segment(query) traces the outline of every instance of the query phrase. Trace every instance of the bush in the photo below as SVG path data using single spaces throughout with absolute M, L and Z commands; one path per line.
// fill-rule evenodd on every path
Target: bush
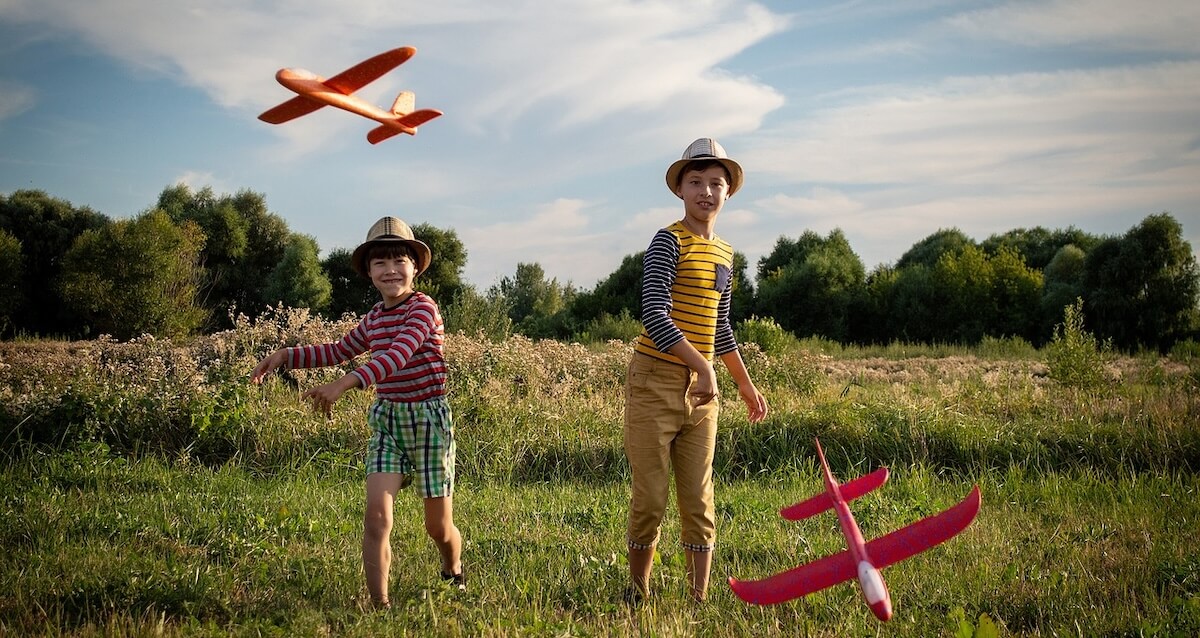
M 1200 343 L 1192 339 L 1186 339 L 1175 343 L 1171 349 L 1169 355 L 1172 359 L 1185 363 L 1200 363 Z
M 739 343 L 754 343 L 766 354 L 779 354 L 795 348 L 799 345 L 797 338 L 770 318 L 751 317 L 739 323 L 735 331 L 735 337 Z
M 583 343 L 604 343 L 610 341 L 630 342 L 642 332 L 642 325 L 640 321 L 632 317 L 627 309 L 623 309 L 619 315 L 614 316 L 604 312 L 598 317 L 587 322 L 582 330 L 576 335 L 576 339 Z
M 1055 326 L 1052 340 L 1046 347 L 1046 356 L 1050 377 L 1062 385 L 1086 389 L 1100 386 L 1106 381 L 1105 366 L 1112 358 L 1112 346 L 1108 340 L 1099 341 L 1090 333 L 1084 330 L 1083 325 L 1082 298 L 1064 308 L 1064 319 L 1062 323 Z

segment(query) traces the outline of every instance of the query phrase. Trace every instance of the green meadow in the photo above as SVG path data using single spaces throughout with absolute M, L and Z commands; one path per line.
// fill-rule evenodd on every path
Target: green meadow
M 341 335 L 348 323 L 319 321 L 300 311 L 278 311 L 190 341 L 0 342 L 0 635 L 83 636 L 199 635 L 490 636 L 1196 636 L 1200 629 L 1200 362 L 1187 354 L 1116 356 L 1073 364 L 1093 368 L 1089 383 L 1067 382 L 1047 353 L 1017 341 L 988 340 L 980 347 L 908 346 L 848 349 L 814 339 L 767 349 L 745 343 L 747 365 L 773 408 L 765 423 L 749 424 L 728 375 L 719 367 L 723 411 L 716 463 L 718 536 L 709 601 L 697 605 L 687 598 L 675 511 L 668 512 L 649 602 L 633 609 L 621 601 L 627 572 L 624 551 L 628 475 L 621 447 L 622 384 L 630 347 L 622 342 L 588 345 L 450 335 L 446 343 L 458 437 L 456 519 L 464 536 L 468 591 L 461 594 L 438 581 L 436 553 L 422 530 L 419 499 L 407 491 L 397 501 L 390 612 L 369 611 L 359 558 L 363 496 L 361 461 L 368 393 L 349 393 L 327 420 L 298 402 L 299 391 L 342 373 L 338 370 L 293 371 L 255 387 L 245 378 L 259 357 L 280 345 L 321 341 Z M 891 623 L 875 621 L 852 582 L 778 606 L 755 607 L 734 598 L 724 581 L 761 578 L 845 548 L 833 513 L 798 522 L 784 521 L 777 510 L 822 490 L 813 448 L 818 436 L 838 477 L 846 480 L 884 465 L 892 470 L 888 484 L 851 505 L 868 540 L 951 506 L 979 484 L 984 498 L 979 517 L 958 538 L 883 571 L 896 609 Z

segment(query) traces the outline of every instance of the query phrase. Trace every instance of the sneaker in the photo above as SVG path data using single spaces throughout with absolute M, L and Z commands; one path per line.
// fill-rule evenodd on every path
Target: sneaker
M 465 575 L 461 570 L 458 574 L 449 574 L 445 572 L 440 572 L 440 578 L 444 581 L 446 581 L 459 591 L 466 592 Z
M 645 595 L 642 590 L 631 584 L 626 587 L 623 593 L 622 598 L 624 603 L 631 607 L 636 608 L 641 606 L 645 599 Z

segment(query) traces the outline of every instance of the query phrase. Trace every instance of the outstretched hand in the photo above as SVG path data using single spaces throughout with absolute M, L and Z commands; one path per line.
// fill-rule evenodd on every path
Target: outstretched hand
M 251 375 L 251 381 L 256 384 L 261 384 L 267 375 L 286 364 L 287 358 L 286 349 L 280 348 L 261 360 L 257 365 Z
M 301 395 L 301 399 L 312 403 L 314 410 L 323 414 L 328 417 L 331 413 L 333 405 L 347 390 L 360 386 L 360 380 L 354 374 L 347 374 L 340 379 L 318 386 L 306 391 Z

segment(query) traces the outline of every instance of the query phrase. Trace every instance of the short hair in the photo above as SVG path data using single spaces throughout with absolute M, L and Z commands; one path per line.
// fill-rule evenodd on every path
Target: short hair
M 704 171 L 715 165 L 721 167 L 725 174 L 727 182 L 732 186 L 733 180 L 728 168 L 721 162 L 716 159 L 706 158 L 691 160 L 683 166 L 679 173 L 675 188 L 678 189 L 682 182 L 684 175 L 690 171 Z
M 376 259 L 384 259 L 402 257 L 408 257 L 415 265 L 418 264 L 418 258 L 416 252 L 407 243 L 395 242 L 382 242 L 371 246 L 367 252 L 364 261 L 365 270 L 369 270 L 370 262 Z

